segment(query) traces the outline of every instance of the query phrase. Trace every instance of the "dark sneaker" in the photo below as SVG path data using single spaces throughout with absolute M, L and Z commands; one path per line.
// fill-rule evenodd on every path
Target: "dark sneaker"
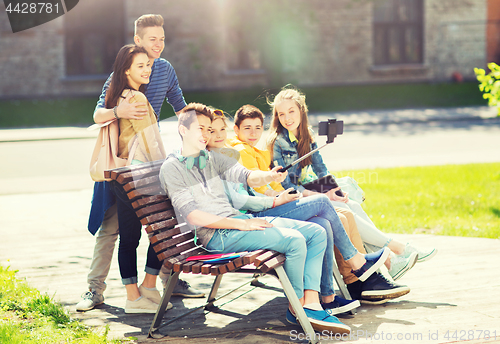
M 369 277 L 366 281 L 362 282 L 361 291 L 361 298 L 367 300 L 371 300 L 392 299 L 408 294 L 410 291 L 410 287 L 402 285 L 398 285 L 387 280 L 384 276 L 379 273 L 375 273 Z
M 204 292 L 199 291 L 192 287 L 190 285 L 187 281 L 181 280 L 179 279 L 173 291 L 172 296 L 177 296 L 189 298 L 200 298 L 205 296 Z
M 347 312 L 358 307 L 360 307 L 360 302 L 357 300 L 347 300 L 337 295 L 335 295 L 335 297 L 333 301 L 329 303 L 323 303 L 321 304 L 323 308 L 328 314 L 333 315 L 334 315 Z
M 287 322 L 291 324 L 298 324 L 298 322 L 296 318 L 289 309 L 287 309 L 286 318 Z
M 369 299 L 371 300 L 365 299 L 360 300 L 361 305 L 362 304 L 369 305 L 378 305 L 386 303 L 390 300 L 386 299 Z
M 387 259 L 390 253 L 390 249 L 384 246 L 381 250 L 365 255 L 366 262 L 360 269 L 351 271 L 362 282 L 368 279 L 370 275 L 371 275 L 381 266 L 382 266 Z
M 102 294 L 96 293 L 98 292 L 91 290 L 93 291 L 88 291 L 82 295 L 82 299 L 76 306 L 76 310 L 79 311 L 85 311 L 93 309 L 96 306 L 104 303 L 104 298 Z
M 349 326 L 342 323 L 337 317 L 330 315 L 324 310 L 315 310 L 304 308 L 305 313 L 313 328 L 317 331 L 322 331 L 327 330 L 336 333 L 345 333 L 349 334 L 351 330 Z
M 346 285 L 348 289 L 350 296 L 355 300 L 361 300 L 362 284 L 362 282 L 358 280 L 354 282 Z
M 348 290 L 352 298 L 359 300 L 363 304 L 381 304 L 387 302 L 387 300 L 399 297 L 409 293 L 410 289 L 409 287 L 399 285 L 392 283 L 379 273 L 375 273 L 368 278 L 365 282 L 357 281 L 347 285 Z

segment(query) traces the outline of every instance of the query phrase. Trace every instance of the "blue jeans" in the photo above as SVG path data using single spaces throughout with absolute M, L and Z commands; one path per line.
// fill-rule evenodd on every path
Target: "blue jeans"
M 121 278 L 124 285 L 138 283 L 137 262 L 137 249 L 141 236 L 142 226 L 126 194 L 121 186 L 116 181 L 110 182 L 112 192 L 116 195 L 118 222 L 119 240 L 118 259 Z M 153 248 L 150 244 L 148 249 L 145 272 L 154 275 L 158 275 L 162 264 L 159 260 Z
M 326 195 L 313 195 L 315 196 L 304 197 L 298 200 L 270 209 L 252 214 L 257 217 L 268 216 L 276 216 L 282 218 L 288 218 L 296 220 L 315 222 L 320 225 L 326 230 L 327 242 L 322 268 L 321 283 L 321 296 L 328 296 L 334 294 L 333 280 L 334 248 L 334 243 L 343 256 L 344 260 L 348 260 L 354 257 L 358 252 L 351 242 L 331 202 Z
M 321 266 L 326 246 L 325 240 L 326 236 L 325 230 L 317 224 L 287 219 L 278 218 L 273 221 L 274 226 L 264 230 L 244 231 L 233 229 L 220 229 L 216 231 L 207 246 L 208 250 L 226 253 L 232 252 L 251 251 L 262 249 L 270 249 L 284 254 L 286 258 L 284 269 L 299 299 L 304 296 L 304 290 L 320 291 Z M 238 217 L 248 218 L 252 215 L 243 215 Z M 270 222 L 274 218 L 265 218 Z

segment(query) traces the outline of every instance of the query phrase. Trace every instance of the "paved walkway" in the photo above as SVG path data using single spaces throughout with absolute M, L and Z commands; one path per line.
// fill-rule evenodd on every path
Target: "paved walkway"
M 477 107 L 443 108 L 425 109 L 383 110 L 372 111 L 329 113 L 310 113 L 310 119 L 311 125 L 316 126 L 318 122 L 333 118 L 344 121 L 346 126 L 374 124 L 385 124 L 412 123 L 436 121 L 452 121 L 470 119 L 484 119 L 496 117 L 497 112 L 496 108 L 484 106 Z M 57 128 L 6 129 L 0 129 L 0 142 L 9 142 L 70 139 L 77 139 L 92 138 L 97 136 L 98 131 L 77 127 L 59 127 Z M 161 122 L 162 131 L 167 130 L 175 129 L 176 124 L 175 119 L 171 118 Z
M 417 265 L 399 281 L 412 287 L 411 293 L 401 298 L 379 306 L 361 306 L 356 316 L 341 319 L 353 329 L 353 337 L 346 342 L 370 342 L 367 336 L 376 336 L 374 342 L 387 343 L 442 343 L 455 341 L 451 336 L 457 331 L 458 337 L 472 333 L 477 340 L 481 334 L 483 342 L 492 343 L 483 339 L 485 331 L 495 332 L 500 343 L 500 276 L 494 268 L 500 249 L 500 241 L 491 239 L 451 237 L 427 235 L 393 235 L 396 239 L 412 242 L 417 245 L 438 247 L 439 253 L 433 260 Z M 109 325 L 111 338 L 135 337 L 141 342 L 157 342 L 145 339 L 153 315 L 124 315 L 125 291 L 121 285 L 116 258 L 113 262 L 107 288 L 105 305 L 84 313 L 77 313 L 74 308 L 86 286 L 86 276 L 90 262 L 94 239 L 85 231 L 90 190 L 77 191 L 23 195 L 0 196 L 2 239 L 0 254 L 0 263 L 20 271 L 18 275 L 40 290 L 51 295 L 68 307 L 72 317 L 79 318 L 87 325 L 100 326 Z M 298 336 L 300 328 L 286 323 L 285 316 L 287 302 L 282 293 L 278 282 L 271 277 L 263 277 L 262 281 L 270 286 L 265 289 L 247 287 L 219 301 L 220 312 L 197 312 L 172 325 L 162 343 L 286 343 Z M 173 309 L 166 313 L 166 320 L 200 304 L 202 299 L 176 299 Z M 213 280 L 211 276 L 183 275 L 194 286 L 208 293 Z M 248 276 L 230 275 L 223 278 L 221 293 L 241 284 Z M 139 267 L 143 266 L 148 240 L 144 235 L 139 250 Z M 406 340 L 387 340 L 389 334 L 394 339 L 399 335 Z M 328 342 L 328 336 L 322 336 L 323 342 Z
M 74 307 L 86 287 L 86 278 L 95 240 L 86 230 L 91 194 L 91 183 L 80 184 L 80 175 L 62 182 L 60 176 L 44 176 L 44 164 L 47 158 L 15 153 L 18 155 L 2 155 L 3 166 L 12 166 L 8 169 L 2 168 L 0 175 L 10 176 L 22 159 L 29 157 L 38 178 L 26 177 L 17 181 L 7 178 L 14 185 L 7 194 L 0 191 L 0 226 L 2 233 L 0 248 L 0 264 L 19 270 L 18 276 L 25 278 L 35 287 L 52 295 L 67 306 L 73 317 L 79 318 L 89 325 L 110 325 L 110 337 L 137 337 L 139 342 L 155 342 L 145 338 L 152 315 L 124 315 L 125 292 L 120 280 L 116 258 L 113 263 L 105 294 L 106 304 L 90 312 L 76 313 Z M 441 343 L 467 340 L 471 343 L 494 342 L 485 338 L 486 330 L 500 342 L 500 275 L 495 270 L 500 244 L 500 240 L 422 235 L 393 235 L 398 239 L 424 246 L 436 246 L 440 252 L 432 261 L 419 264 L 400 281 L 412 287 L 411 293 L 401 299 L 378 306 L 362 306 L 357 316 L 341 319 L 353 328 L 354 336 L 345 342 L 416 343 Z M 261 280 L 270 286 L 265 289 L 244 288 L 241 292 L 220 301 L 220 311 L 208 313 L 200 311 L 174 324 L 169 332 L 170 336 L 158 342 L 189 343 L 257 343 L 280 343 L 297 341 L 299 327 L 286 324 L 284 317 L 287 302 L 279 287 L 279 283 L 269 276 Z M 344 120 L 347 125 L 360 125 L 368 123 L 414 123 L 434 121 L 453 121 L 467 119 L 493 118 L 496 114 L 495 109 L 481 107 L 477 108 L 412 110 L 365 113 L 345 113 L 332 116 Z M 33 145 L 43 146 L 45 151 L 64 145 L 65 151 L 83 155 L 88 153 L 66 139 L 82 139 L 92 147 L 92 139 L 98 133 L 79 128 L 49 128 L 41 129 L 0 130 L 0 144 L 3 152 L 9 152 L 14 147 L 28 147 L 26 152 L 32 151 Z M 199 304 L 200 300 L 174 299 L 174 309 L 167 313 L 165 319 Z M 208 292 L 212 281 L 212 277 L 193 275 L 184 277 L 197 288 Z M 241 283 L 246 276 L 228 276 L 223 279 L 221 293 Z M 162 124 L 162 135 L 177 136 L 175 122 L 167 121 Z M 143 236 L 139 250 L 139 266 L 143 266 L 148 239 Z M 311 122 L 330 118 L 330 115 L 314 115 Z M 323 341 L 328 342 L 330 338 L 323 336 Z

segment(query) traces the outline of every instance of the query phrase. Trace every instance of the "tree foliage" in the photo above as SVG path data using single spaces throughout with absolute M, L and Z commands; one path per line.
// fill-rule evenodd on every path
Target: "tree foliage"
M 474 68 L 474 71 L 479 82 L 479 88 L 482 93 L 483 91 L 483 98 L 487 100 L 490 106 L 497 106 L 498 112 L 497 116 L 500 116 L 500 66 L 492 62 L 487 64 L 490 71 L 488 74 L 484 69 L 478 68 Z

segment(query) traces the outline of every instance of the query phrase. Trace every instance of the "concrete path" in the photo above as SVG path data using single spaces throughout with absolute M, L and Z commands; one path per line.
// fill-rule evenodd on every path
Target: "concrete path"
M 86 230 L 93 185 L 87 175 L 88 161 L 97 133 L 80 128 L 42 129 L 0 130 L 0 226 L 2 237 L 0 245 L 0 263 L 19 270 L 18 276 L 25 278 L 35 287 L 54 296 L 69 308 L 71 315 L 90 325 L 110 325 L 110 337 L 137 337 L 139 342 L 154 342 L 145 338 L 152 315 L 124 315 L 125 291 L 120 282 L 117 261 L 113 261 L 106 294 L 106 304 L 90 312 L 78 313 L 73 308 L 86 288 L 86 278 L 95 240 Z M 500 276 L 493 267 L 500 249 L 499 240 L 419 235 L 393 235 L 398 239 L 424 246 L 436 246 L 440 253 L 430 262 L 419 264 L 400 281 L 412 287 L 412 292 L 403 298 L 381 306 L 363 306 L 356 316 L 342 319 L 356 334 L 346 342 L 417 343 L 443 343 L 468 339 L 470 343 L 495 342 L 484 337 L 486 329 L 500 343 Z M 337 114 L 333 116 L 346 121 L 346 132 L 322 153 L 328 165 L 338 170 L 345 169 L 456 163 L 500 161 L 500 121 L 496 118 L 494 109 L 482 108 L 413 110 L 367 113 Z M 248 343 L 293 342 L 298 340 L 298 327 L 286 324 L 284 317 L 287 303 L 276 281 L 269 276 L 261 280 L 270 286 L 266 289 L 242 288 L 244 295 L 232 301 L 238 293 L 220 301 L 221 311 L 214 313 L 198 312 L 173 325 L 170 336 L 158 342 L 191 343 Z M 166 147 L 179 146 L 175 122 L 167 121 L 161 125 Z M 174 299 L 174 309 L 166 314 L 166 320 L 188 308 L 196 307 L 201 300 Z M 183 276 L 198 289 L 208 291 L 213 279 L 205 276 Z M 223 279 L 221 292 L 241 283 L 245 276 L 228 276 Z M 148 240 L 143 236 L 139 250 L 139 266 L 143 266 Z M 322 120 L 331 116 L 314 115 L 311 122 Z M 396 341 L 398 334 L 406 339 Z M 331 338 L 321 337 L 325 343 Z

